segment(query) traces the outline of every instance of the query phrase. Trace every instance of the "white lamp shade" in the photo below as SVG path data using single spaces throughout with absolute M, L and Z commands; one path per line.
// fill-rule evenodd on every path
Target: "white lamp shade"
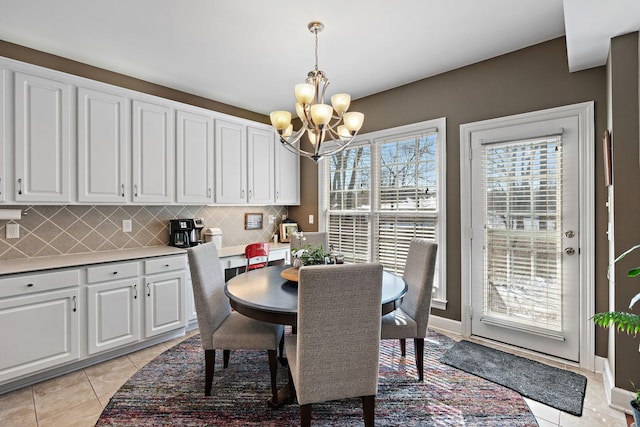
M 316 134 L 310 130 L 307 131 L 307 136 L 312 145 L 315 146 L 317 142 L 317 138 L 318 139 Z
M 308 83 L 296 84 L 294 90 L 296 99 L 299 103 L 304 104 L 309 104 L 313 101 L 315 94 L 315 87 Z
M 333 109 L 330 105 L 324 104 L 313 104 L 310 110 L 313 122 L 317 125 L 327 125 L 330 121 L 332 117 Z
M 338 115 L 341 115 L 347 111 L 350 105 L 351 98 L 349 94 L 343 93 L 335 94 L 331 97 L 331 103 L 334 109 Z
M 337 129 L 337 132 L 339 136 L 342 140 L 346 140 L 350 139 L 352 135 L 351 131 L 344 125 L 340 125 Z
M 295 107 L 296 113 L 298 117 L 302 120 L 306 122 L 306 116 L 304 111 L 304 107 L 298 102 L 296 102 Z
M 349 131 L 354 132 L 359 131 L 363 124 L 364 118 L 364 114 L 359 112 L 348 112 L 343 115 L 344 124 Z
M 287 111 L 274 111 L 270 113 L 270 117 L 272 125 L 277 131 L 282 131 L 286 130 L 289 126 L 291 122 L 291 113 Z

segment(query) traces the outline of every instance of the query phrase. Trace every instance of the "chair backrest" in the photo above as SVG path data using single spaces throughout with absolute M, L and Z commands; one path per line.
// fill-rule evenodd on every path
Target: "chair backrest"
M 318 245 L 322 245 L 324 251 L 327 252 L 329 251 L 329 238 L 327 232 L 303 232 L 301 233 L 295 233 L 291 235 L 290 241 L 290 245 L 291 249 L 299 249 L 303 247 L 308 245 L 312 245 L 312 247 L 317 247 Z
M 296 391 L 299 403 L 303 404 L 377 394 L 381 321 L 382 264 L 377 263 L 328 265 L 302 267 L 299 272 L 296 365 L 298 380 Z
M 187 250 L 194 297 L 202 345 L 204 349 L 213 349 L 212 335 L 231 313 L 231 308 L 228 298 L 224 293 L 225 279 L 214 242 L 210 242 L 192 247 Z
M 260 268 L 266 266 L 268 262 L 268 258 L 270 250 L 270 246 L 268 242 L 251 243 L 245 247 L 245 257 L 247 261 L 247 269 L 250 270 Z
M 408 254 L 406 261 L 403 277 L 408 286 L 408 291 L 403 300 L 400 308 L 417 322 L 417 338 L 422 338 L 426 337 L 430 308 L 437 251 L 437 244 L 423 239 L 413 239 L 410 243 Z

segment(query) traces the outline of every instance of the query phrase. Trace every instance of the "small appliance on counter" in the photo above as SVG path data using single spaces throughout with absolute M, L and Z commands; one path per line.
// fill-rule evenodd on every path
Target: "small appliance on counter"
M 219 228 L 206 228 L 203 233 L 203 237 L 205 242 L 213 242 L 218 250 L 222 248 L 222 230 Z
M 203 218 L 193 218 L 194 225 L 194 229 L 191 236 L 191 242 L 192 242 L 191 246 L 194 246 L 193 242 L 198 242 L 195 244 L 200 244 L 204 242 L 203 231 L 204 227 L 205 227 Z
M 201 242 L 199 234 L 203 227 L 203 223 L 202 219 L 198 218 L 196 219 L 176 219 L 170 220 L 170 238 L 169 245 L 177 247 L 186 248 L 200 244 Z M 195 224 L 197 220 L 199 224 Z

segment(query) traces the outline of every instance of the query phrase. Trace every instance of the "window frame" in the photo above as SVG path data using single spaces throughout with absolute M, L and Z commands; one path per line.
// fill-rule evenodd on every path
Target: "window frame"
M 358 135 L 349 148 L 356 148 L 360 146 L 369 146 L 371 155 L 370 189 L 371 193 L 370 206 L 368 210 L 344 211 L 345 215 L 350 213 L 367 216 L 369 223 L 371 235 L 369 252 L 371 258 L 377 251 L 377 239 L 373 238 L 373 227 L 380 217 L 398 215 L 417 215 L 436 219 L 436 242 L 438 246 L 438 257 L 436 267 L 438 284 L 436 284 L 432 298 L 432 307 L 437 309 L 446 310 L 447 305 L 446 268 L 446 231 L 447 227 L 445 210 L 446 206 L 446 118 L 439 118 Z M 378 209 L 378 201 L 380 196 L 379 161 L 380 145 L 392 139 L 398 139 L 418 133 L 425 133 L 431 131 L 437 131 L 436 144 L 436 210 L 425 212 L 421 211 L 389 212 Z M 325 186 L 330 159 L 326 158 L 318 164 L 318 225 L 320 231 L 327 231 L 328 210 L 326 205 L 328 192 Z

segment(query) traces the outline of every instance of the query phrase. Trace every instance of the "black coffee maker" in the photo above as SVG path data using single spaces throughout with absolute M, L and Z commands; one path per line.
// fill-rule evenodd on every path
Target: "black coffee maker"
M 193 239 L 195 228 L 194 219 L 174 219 L 170 221 L 170 238 L 169 245 L 182 248 L 187 248 L 198 244 L 199 241 Z

